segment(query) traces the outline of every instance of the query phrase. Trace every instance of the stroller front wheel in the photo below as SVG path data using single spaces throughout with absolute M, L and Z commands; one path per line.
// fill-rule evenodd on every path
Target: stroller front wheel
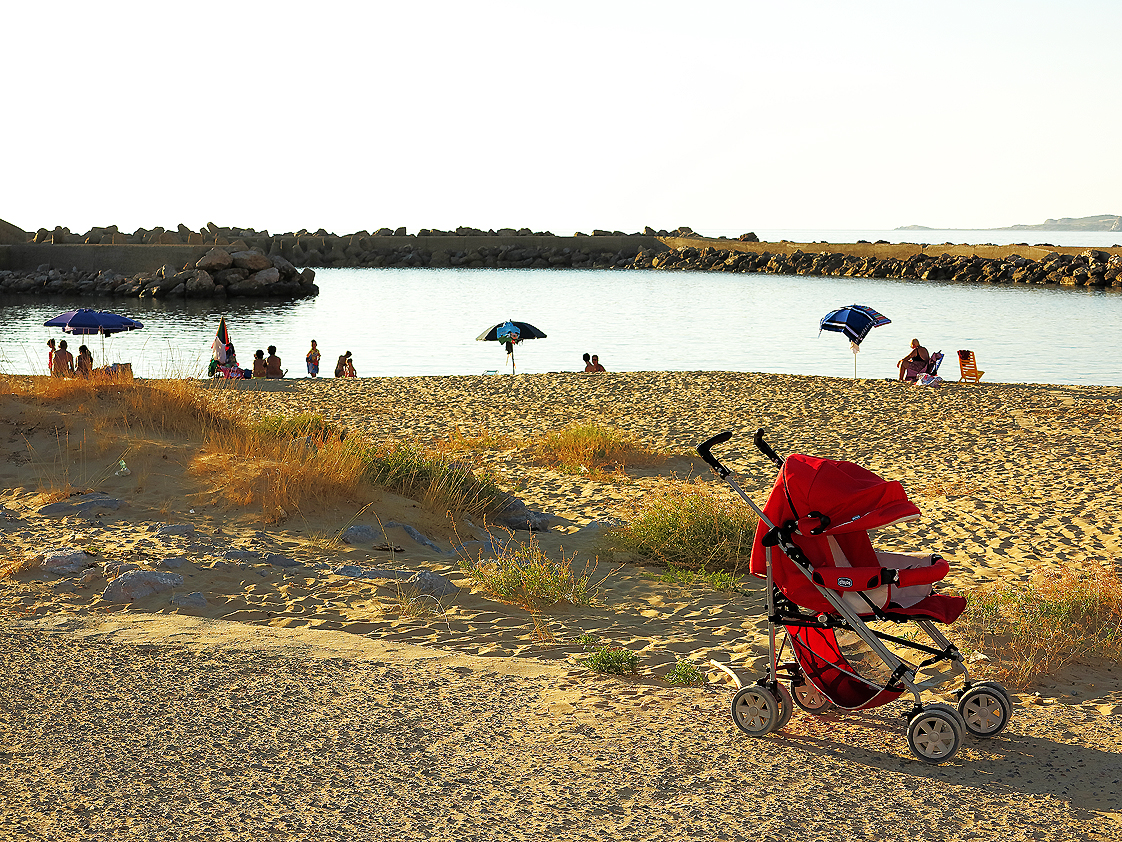
M 752 736 L 763 736 L 776 728 L 779 724 L 780 714 L 778 701 L 769 689 L 757 684 L 752 684 L 739 689 L 732 699 L 732 715 L 735 723 L 740 730 Z
M 907 733 L 909 747 L 915 756 L 923 762 L 934 764 L 942 763 L 951 760 L 960 748 L 963 736 L 962 724 L 956 711 L 948 705 L 934 704 L 927 706 L 910 720 Z

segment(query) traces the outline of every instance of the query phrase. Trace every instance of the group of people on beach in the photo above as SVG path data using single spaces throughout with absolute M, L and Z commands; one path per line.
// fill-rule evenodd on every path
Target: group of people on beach
M 56 348 L 56 341 L 52 338 L 47 340 L 48 352 L 48 370 L 53 377 L 91 377 L 93 370 L 93 357 L 87 346 L 83 344 L 79 348 L 77 360 L 69 350 L 66 340 L 60 340 Z
M 585 364 L 584 372 L 589 373 L 606 372 L 605 368 L 599 361 L 598 355 L 590 355 L 584 352 L 583 357 Z
M 242 369 L 236 358 L 236 352 L 232 342 L 226 341 L 224 349 L 224 360 L 212 359 L 209 375 L 251 379 L 283 379 L 287 374 L 275 345 L 269 345 L 267 351 L 259 349 L 255 351 L 251 369 Z M 322 354 L 318 347 L 316 340 L 311 340 L 311 346 L 305 358 L 308 375 L 313 378 L 318 377 Z M 347 351 L 338 358 L 335 370 L 335 377 L 356 377 L 351 351 Z

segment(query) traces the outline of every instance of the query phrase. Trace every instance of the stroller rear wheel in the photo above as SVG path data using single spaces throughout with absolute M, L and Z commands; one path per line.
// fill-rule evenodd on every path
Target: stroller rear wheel
M 791 683 L 791 690 L 795 704 L 803 710 L 812 714 L 821 714 L 833 707 L 833 703 L 812 684 L 804 680 L 802 684 Z
M 737 691 L 732 700 L 732 714 L 735 724 L 743 731 L 752 736 L 763 736 L 778 727 L 780 716 L 779 702 L 769 689 L 757 684 L 750 684 Z
M 790 720 L 793 714 L 794 706 L 792 695 L 785 685 L 777 682 L 776 685 L 779 707 L 779 717 L 773 731 L 778 731 L 784 728 Z
M 937 764 L 945 762 L 953 758 L 961 746 L 964 730 L 964 724 L 959 713 L 948 705 L 937 703 L 926 706 L 910 720 L 907 733 L 909 747 L 917 758 L 925 763 Z
M 1011 714 L 1011 707 L 1007 696 L 999 689 L 1000 685 L 988 683 L 979 683 L 964 693 L 959 701 L 958 709 L 963 718 L 966 730 L 973 736 L 981 738 L 995 737 L 1008 724 Z

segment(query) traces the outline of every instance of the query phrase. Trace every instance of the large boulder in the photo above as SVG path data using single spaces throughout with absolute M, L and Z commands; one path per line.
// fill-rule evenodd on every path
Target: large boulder
M 213 274 L 229 268 L 233 265 L 233 259 L 229 253 L 223 249 L 217 247 L 212 249 L 195 263 L 196 268 L 203 270 Z
M 245 269 L 252 273 L 273 267 L 272 259 L 266 255 L 257 251 L 247 251 L 234 252 L 231 256 L 234 266 Z
M 189 279 L 186 283 L 186 294 L 191 297 L 205 297 L 212 294 L 215 286 L 215 282 L 210 273 L 203 270 L 199 270 L 194 278 Z

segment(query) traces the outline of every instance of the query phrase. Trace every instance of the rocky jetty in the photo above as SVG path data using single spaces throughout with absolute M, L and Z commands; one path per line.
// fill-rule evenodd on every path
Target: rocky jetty
M 45 264 L 32 271 L 0 270 L 0 293 L 163 298 L 268 297 L 296 298 L 318 295 L 314 270 L 310 268 L 299 269 L 281 255 L 266 255 L 263 250 L 239 242 L 223 247 L 214 247 L 199 259 L 182 266 L 167 264 L 155 271 L 125 275 L 111 269 L 97 271 L 61 270 Z
M 659 254 L 640 253 L 626 268 L 645 269 L 883 278 L 925 281 L 958 281 L 965 282 L 1055 284 L 1067 286 L 1122 287 L 1122 255 L 1113 255 L 1103 250 L 1088 249 L 1076 255 L 1052 252 L 1037 261 L 1015 254 L 1000 258 L 969 256 L 916 254 L 905 259 L 865 257 L 841 253 L 809 253 L 798 250 L 792 253 L 744 252 L 713 247 L 686 247 Z

